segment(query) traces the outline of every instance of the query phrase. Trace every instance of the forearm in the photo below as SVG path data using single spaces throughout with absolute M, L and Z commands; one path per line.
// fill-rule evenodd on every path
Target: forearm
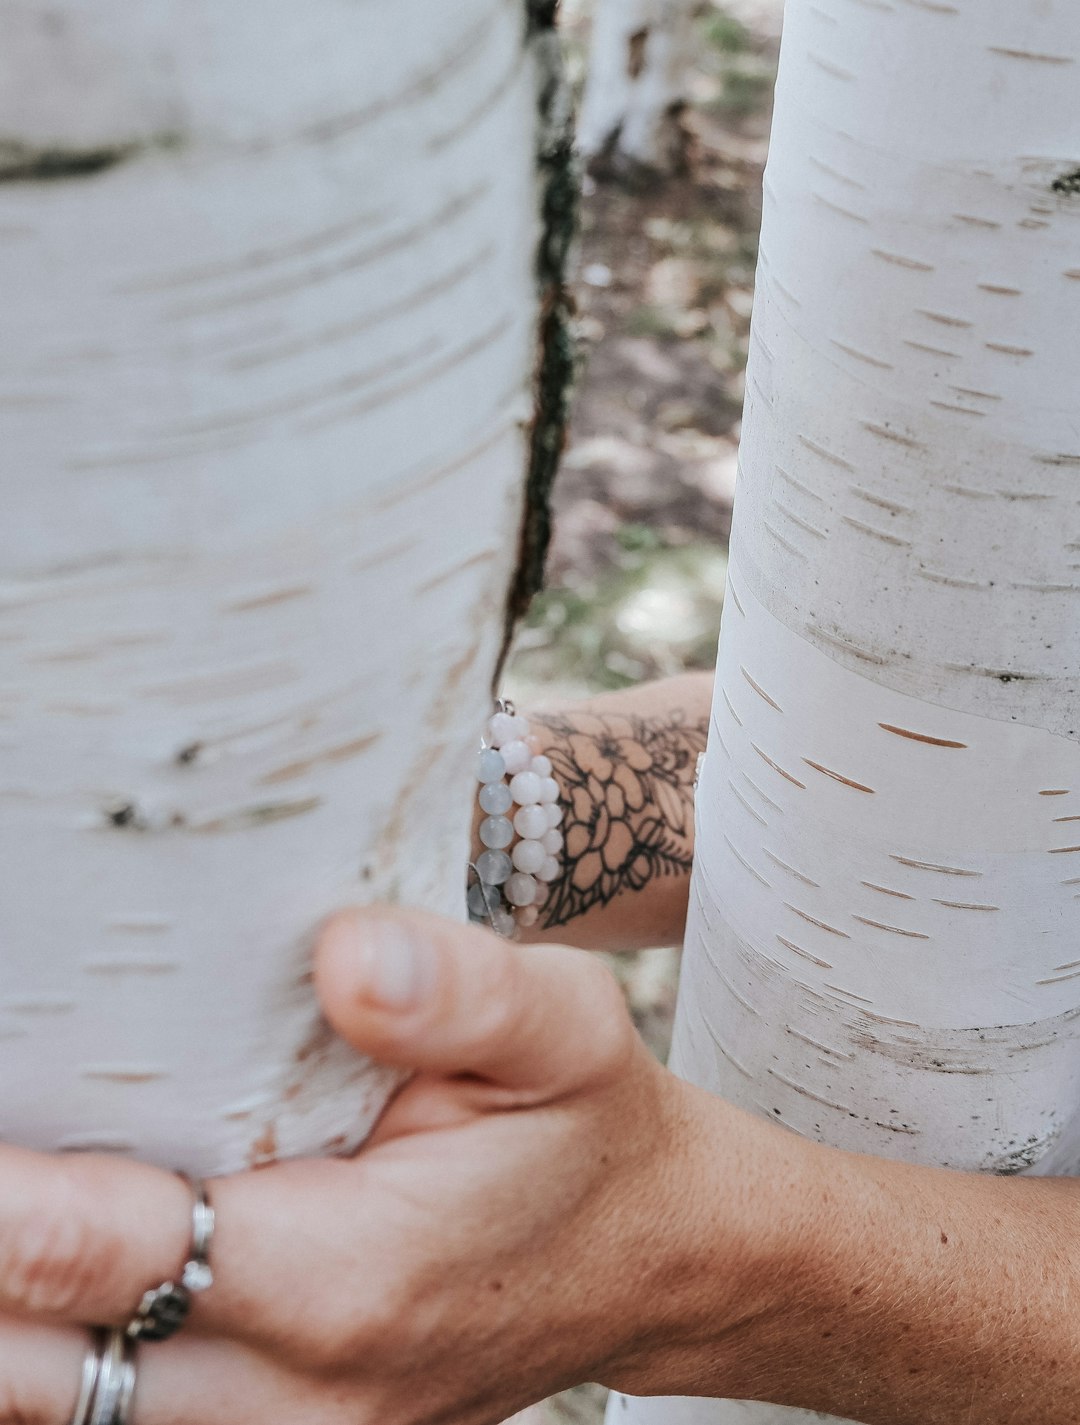
M 636 1389 L 766 1400 L 877 1425 L 1036 1425 L 1080 1419 L 1080 1183 L 1070 1180 L 983 1177 L 888 1162 L 817 1146 L 690 1090 L 708 1146 L 679 1190 L 694 1201 L 698 1240 L 707 1245 L 692 1275 L 680 1342 L 659 1356 L 655 1375 Z
M 587 948 L 622 949 L 681 942 L 685 922 L 694 838 L 693 790 L 697 758 L 705 746 L 712 694 L 712 673 L 695 673 L 602 695 L 576 704 L 523 709 L 542 751 L 551 759 L 563 809 L 561 873 L 550 885 L 536 925 L 526 934 L 533 940 L 570 940 Z

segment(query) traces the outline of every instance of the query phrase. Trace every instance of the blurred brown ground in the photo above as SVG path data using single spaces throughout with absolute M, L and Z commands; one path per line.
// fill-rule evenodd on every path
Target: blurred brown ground
M 555 494 L 556 528 L 547 584 L 519 637 L 506 683 L 523 707 L 539 697 L 572 697 L 713 664 L 725 574 L 764 166 L 782 0 L 729 0 L 721 7 L 705 2 L 686 130 L 686 163 L 674 176 L 625 184 L 588 180 L 576 284 L 585 367 L 576 396 L 571 437 Z M 666 1056 L 675 1001 L 677 952 L 658 948 L 613 960 L 638 1026 L 657 1055 Z M 515 1425 L 600 1425 L 606 1392 L 594 1385 L 564 1393 L 515 1418 Z M 564 0 L 564 31 L 572 71 L 580 83 L 587 54 L 590 0 Z

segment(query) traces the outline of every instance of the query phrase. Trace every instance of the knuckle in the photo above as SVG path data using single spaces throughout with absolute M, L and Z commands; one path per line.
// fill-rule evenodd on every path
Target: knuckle
M 51 1182 L 35 1195 L 35 1199 L 19 1220 L 12 1223 L 0 1248 L 3 1294 L 15 1309 L 23 1314 L 65 1317 L 91 1304 L 100 1294 L 107 1281 L 114 1248 L 107 1231 L 90 1223 L 84 1202 L 72 1177 L 58 1168 Z
M 20 1390 L 12 1384 L 0 1381 L 0 1425 L 46 1425 L 46 1417 L 42 1409 L 28 1401 Z
M 525 977 L 522 962 L 499 946 L 500 952 L 492 957 L 490 964 L 485 968 L 483 996 L 471 1007 L 475 1023 L 483 1040 L 489 1043 L 502 1043 L 514 1037 L 520 1028 L 523 1016 L 528 1006 L 528 997 L 524 983 Z
M 583 986 L 590 1015 L 589 1045 L 594 1069 L 603 1077 L 619 1078 L 628 1067 L 639 1048 L 639 1039 L 628 1011 L 623 993 L 613 973 L 599 960 L 590 957 L 583 965 L 584 982 Z

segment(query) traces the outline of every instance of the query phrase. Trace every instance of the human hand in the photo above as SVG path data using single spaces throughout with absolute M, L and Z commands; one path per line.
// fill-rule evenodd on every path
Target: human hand
M 693 1221 L 697 1182 L 691 1146 L 704 1135 L 705 1100 L 658 1066 L 635 1034 L 614 981 L 596 958 L 562 947 L 510 947 L 489 934 L 426 915 L 378 908 L 338 917 L 326 930 L 317 958 L 316 981 L 330 1023 L 358 1050 L 417 1072 L 393 1101 L 366 1147 L 351 1161 L 295 1161 L 213 1182 L 215 1286 L 196 1300 L 188 1326 L 173 1341 L 141 1347 L 134 1425 L 245 1425 L 286 1419 L 319 1425 L 487 1425 L 564 1386 L 589 1378 L 647 1390 L 654 1361 L 677 1341 L 690 1289 L 684 1267 L 702 1252 Z M 146 1287 L 173 1275 L 185 1254 L 189 1206 L 185 1184 L 158 1169 L 107 1158 L 54 1159 L 6 1147 L 0 1157 L 0 1420 L 58 1425 L 70 1417 L 87 1336 L 70 1322 L 124 1323 Z

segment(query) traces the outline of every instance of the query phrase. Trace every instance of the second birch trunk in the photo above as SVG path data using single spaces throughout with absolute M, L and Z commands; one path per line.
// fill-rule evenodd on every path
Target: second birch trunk
M 789 0 L 763 224 L 732 554 L 710 740 L 699 791 L 698 843 L 673 1061 L 678 1072 L 791 1130 L 846 1149 L 979 1172 L 1072 1174 L 1080 1170 L 1080 487 L 1076 384 L 1080 358 L 1080 14 L 1062 0 L 1035 8 L 994 0 L 975 6 Z M 758 1425 L 816 1418 L 768 1404 L 614 1399 L 610 1418 L 619 1425 Z

